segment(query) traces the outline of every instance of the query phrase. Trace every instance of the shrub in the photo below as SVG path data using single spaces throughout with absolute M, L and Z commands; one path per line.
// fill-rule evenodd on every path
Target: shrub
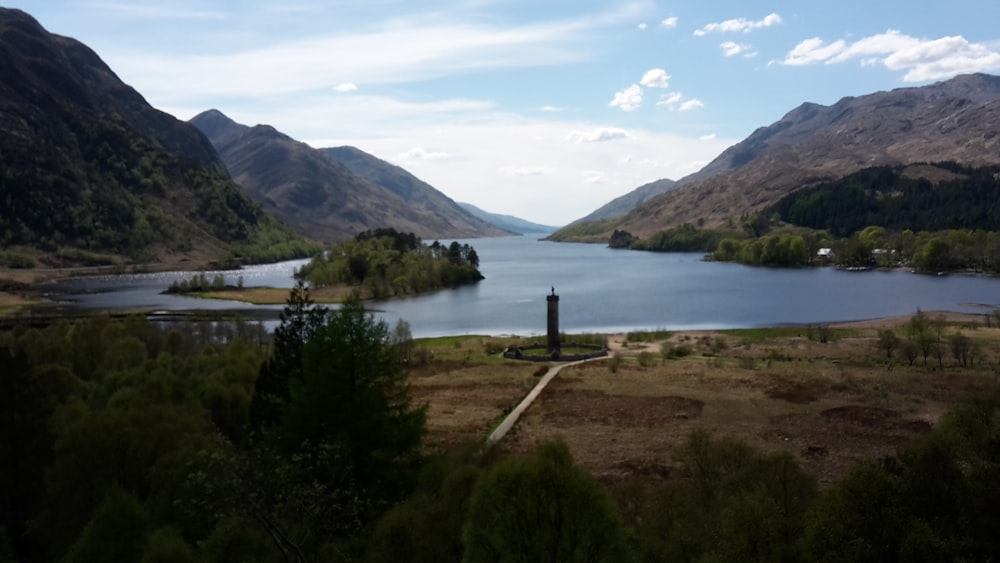
M 686 345 L 672 346 L 664 344 L 662 348 L 662 356 L 666 359 L 679 359 L 691 355 L 692 351 L 690 347 Z
M 613 374 L 617 373 L 617 372 L 621 365 L 623 360 L 621 352 L 615 352 L 609 359 L 607 364 L 609 372 Z
M 638 354 L 637 358 L 638 362 L 641 367 L 653 367 L 656 363 L 656 358 L 654 354 L 648 351 L 643 351 Z

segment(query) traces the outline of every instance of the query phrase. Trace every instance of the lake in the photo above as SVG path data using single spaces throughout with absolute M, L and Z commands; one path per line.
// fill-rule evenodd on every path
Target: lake
M 546 297 L 553 287 L 560 296 L 560 326 L 563 332 L 622 332 L 639 329 L 671 329 L 745 328 L 789 324 L 815 324 L 912 314 L 918 309 L 985 313 L 1000 306 L 1000 279 L 966 275 L 926 276 L 899 270 L 850 272 L 829 268 L 779 269 L 704 262 L 700 253 L 652 253 L 611 249 L 601 245 L 545 242 L 527 236 L 463 240 L 476 248 L 484 278 L 479 284 L 422 296 L 367 304 L 391 324 L 401 317 L 409 322 L 415 337 L 473 334 L 506 334 L 535 335 L 545 333 Z M 160 294 L 172 281 L 191 278 L 191 272 L 162 273 L 79 278 L 47 285 L 52 295 L 76 308 L 117 311 L 131 309 L 174 311 L 198 309 L 237 310 L 273 320 L 282 306 L 261 306 Z M 305 261 L 293 261 L 221 272 L 232 285 L 241 275 L 246 286 L 292 287 L 292 272 Z

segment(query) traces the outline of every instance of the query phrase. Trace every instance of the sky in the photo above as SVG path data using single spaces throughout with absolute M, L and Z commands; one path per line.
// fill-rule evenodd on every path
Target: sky
M 927 84 L 971 72 L 1000 73 L 1000 3 L 995 0 L 806 2 L 785 0 L 652 1 L 524 0 L 269 0 L 33 0 L 5 4 L 33 15 L 48 31 L 81 40 L 155 107 L 184 120 L 213 108 L 246 125 L 265 124 L 315 147 L 352 145 L 408 170 L 455 200 L 556 227 L 567 224 L 648 182 L 664 178 L 677 180 L 700 169 L 727 148 L 805 102 L 829 105 L 843 97 Z

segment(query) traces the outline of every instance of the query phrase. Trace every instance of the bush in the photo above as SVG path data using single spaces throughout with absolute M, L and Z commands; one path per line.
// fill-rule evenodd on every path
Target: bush
M 2 266 L 14 269 L 29 269 L 35 267 L 35 261 L 32 257 L 10 252 L 0 252 L 0 266 Z
M 613 374 L 617 373 L 617 372 L 621 365 L 623 360 L 621 352 L 615 352 L 609 359 L 607 364 L 609 372 Z
M 652 353 L 648 351 L 643 351 L 638 354 L 637 358 L 638 362 L 641 367 L 651 367 L 656 365 L 656 356 Z
M 661 354 L 664 359 L 679 359 L 691 355 L 692 351 L 690 347 L 686 345 L 672 346 L 665 343 L 661 349 Z

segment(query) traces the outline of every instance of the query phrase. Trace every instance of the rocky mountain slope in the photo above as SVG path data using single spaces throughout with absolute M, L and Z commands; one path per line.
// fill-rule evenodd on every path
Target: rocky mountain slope
M 509 234 L 469 214 L 444 195 L 401 169 L 353 148 L 315 149 L 266 125 L 247 126 L 235 122 L 217 110 L 208 110 L 189 121 L 207 136 L 222 158 L 235 181 L 270 213 L 306 237 L 327 243 L 343 241 L 363 231 L 378 228 L 393 228 L 402 232 L 412 232 L 425 239 L 494 236 Z
M 678 181 L 676 188 L 650 199 L 612 225 L 644 237 L 668 227 L 689 223 L 708 227 L 740 224 L 741 218 L 774 202 L 797 189 L 835 179 L 877 164 L 894 166 L 920 162 L 953 161 L 974 166 L 1000 163 L 1000 77 L 976 73 L 921 87 L 905 88 L 857 97 L 847 97 L 830 106 L 805 103 L 770 126 L 760 128 L 743 141 L 729 148 L 702 170 Z
M 604 205 L 588 215 L 574 222 L 579 223 L 598 221 L 611 219 L 625 215 L 653 197 L 666 192 L 677 186 L 677 182 L 669 179 L 661 179 L 641 186 L 626 194 L 619 197 Z
M 239 255 L 248 260 L 276 258 L 258 252 L 272 246 L 288 252 L 302 240 L 286 230 L 237 190 L 209 141 L 193 127 L 151 107 L 140 94 L 122 82 L 92 50 L 76 40 L 48 33 L 30 15 L 18 10 L 0 8 L 0 244 L 4 249 L 43 259 L 43 263 L 63 265 L 78 262 L 118 260 L 115 255 L 132 261 L 205 260 Z

